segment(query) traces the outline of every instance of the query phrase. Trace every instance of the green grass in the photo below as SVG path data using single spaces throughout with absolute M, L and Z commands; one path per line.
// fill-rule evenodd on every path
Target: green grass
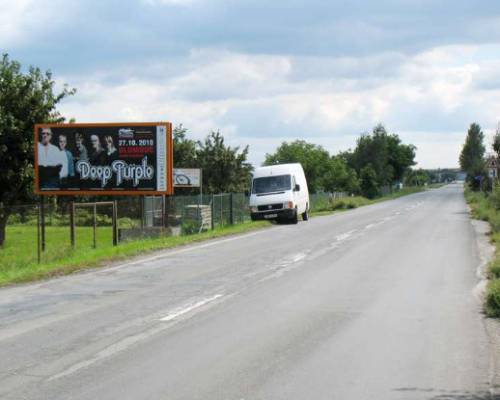
M 46 251 L 42 253 L 40 264 L 37 259 L 37 235 L 36 226 L 30 225 L 11 225 L 7 227 L 7 238 L 4 247 L 0 249 L 0 286 L 37 280 L 68 274 L 83 269 L 94 268 L 108 264 L 112 261 L 116 261 L 153 251 L 243 232 L 270 226 L 267 221 L 251 222 L 217 228 L 215 230 L 186 236 L 169 236 L 153 239 L 146 239 L 123 242 L 116 246 L 112 246 L 112 232 L 111 227 L 98 227 L 97 232 L 97 248 L 93 248 L 92 227 L 76 227 L 76 245 L 73 249 L 70 244 L 70 232 L 68 227 L 54 226 L 46 226 Z M 348 197 L 331 202 L 327 201 L 321 204 L 313 214 L 317 216 L 354 208 L 399 197 L 424 190 L 423 188 L 406 188 L 401 191 L 387 196 L 372 200 L 361 197 Z
M 104 265 L 110 262 L 153 251 L 224 236 L 262 228 L 269 225 L 264 221 L 259 222 L 251 222 L 218 228 L 199 234 L 184 236 L 167 236 L 159 238 L 138 240 L 120 243 L 117 247 L 112 246 L 112 235 L 110 227 L 98 228 L 97 249 L 92 248 L 92 228 L 77 228 L 77 244 L 75 250 L 70 246 L 69 229 L 61 227 L 46 227 L 46 250 L 42 255 L 41 264 L 37 263 L 36 234 L 36 227 L 24 226 L 8 226 L 7 231 L 7 239 L 4 247 L 0 251 L 0 286 L 43 279 L 55 276 L 68 274 L 78 270 L 93 268 Z
M 357 208 L 363 206 L 398 198 L 407 195 L 420 192 L 425 191 L 425 187 L 408 187 L 402 189 L 399 191 L 374 199 L 369 199 L 359 196 L 349 197 L 345 197 L 341 199 L 328 201 L 327 199 L 322 199 L 316 204 L 311 212 L 311 216 L 318 216 L 332 214 L 330 213 L 334 212 Z
M 488 268 L 488 276 L 490 280 L 489 284 L 487 285 L 484 308 L 486 315 L 490 317 L 500 318 L 500 208 L 499 206 L 500 188 L 496 187 L 492 193 L 475 192 L 466 187 L 465 194 L 466 200 L 471 208 L 471 213 L 474 218 L 490 222 L 492 231 L 491 236 L 491 242 L 495 245 L 496 249 L 494 258 Z

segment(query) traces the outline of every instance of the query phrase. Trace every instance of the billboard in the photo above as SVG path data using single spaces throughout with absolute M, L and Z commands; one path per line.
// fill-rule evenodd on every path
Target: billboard
M 181 168 L 174 168 L 173 173 L 174 187 L 200 187 L 201 183 L 201 169 Z
M 173 164 L 172 125 L 166 121 L 156 123 L 111 123 L 89 124 L 35 124 L 35 193 L 42 195 L 149 195 L 173 193 Z

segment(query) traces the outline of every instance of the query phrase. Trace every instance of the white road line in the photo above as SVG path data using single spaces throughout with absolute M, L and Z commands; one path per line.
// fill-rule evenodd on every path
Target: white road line
M 222 294 L 218 294 L 208 298 L 204 299 L 197 302 L 184 308 L 174 311 L 170 313 L 166 316 L 162 318 L 158 319 L 161 321 L 166 322 L 173 320 L 178 317 L 188 313 L 195 309 L 203 306 L 223 296 Z
M 172 326 L 172 324 L 157 324 L 151 328 L 138 334 L 127 337 L 105 348 L 97 353 L 92 357 L 75 364 L 58 374 L 51 376 L 47 381 L 53 381 L 70 375 L 82 369 L 87 368 L 92 365 L 125 350 L 138 343 L 146 340 L 160 332 L 164 331 Z M 160 321 L 167 322 L 172 321 L 176 318 L 224 296 L 220 293 L 209 298 L 204 299 L 193 304 L 187 307 L 169 314 L 165 317 L 160 319 Z
M 335 238 L 337 242 L 343 241 L 349 239 L 356 231 L 357 230 L 353 230 L 336 236 Z

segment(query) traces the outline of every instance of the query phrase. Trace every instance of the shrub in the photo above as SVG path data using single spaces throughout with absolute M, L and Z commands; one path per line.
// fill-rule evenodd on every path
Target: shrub
M 181 226 L 181 230 L 183 235 L 189 235 L 198 233 L 200 226 L 198 221 L 194 220 L 184 220 Z
M 496 279 L 491 281 L 488 285 L 486 295 L 485 311 L 488 317 L 500 317 L 500 279 Z

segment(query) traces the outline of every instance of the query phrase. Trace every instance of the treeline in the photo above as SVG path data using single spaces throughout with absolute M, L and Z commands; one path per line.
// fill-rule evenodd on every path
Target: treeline
M 403 144 L 398 135 L 388 133 L 383 125 L 380 124 L 374 127 L 371 134 L 364 134 L 359 137 L 354 149 L 335 155 L 331 155 L 322 146 L 311 144 L 301 140 L 290 143 L 285 142 L 272 154 L 267 154 L 264 164 L 269 165 L 288 162 L 299 162 L 303 165 L 311 192 L 326 191 L 342 191 L 355 194 L 360 194 L 370 199 L 379 196 L 384 187 L 389 187 L 396 183 L 403 182 L 405 175 L 414 164 L 416 146 Z
M 363 134 L 359 138 L 354 149 L 333 156 L 321 146 L 301 140 L 290 142 L 283 142 L 272 154 L 266 154 L 264 165 L 300 162 L 304 169 L 311 193 L 323 191 L 330 192 L 339 191 L 362 195 L 369 198 L 377 197 L 382 193 L 382 189 L 406 181 L 411 184 L 424 184 L 430 179 L 426 173 L 424 178 L 421 172 L 414 172 L 409 168 L 415 164 L 415 146 L 402 143 L 398 135 L 388 133 L 383 125 L 377 125 L 371 134 Z M 248 146 L 242 149 L 227 146 L 220 132 L 211 132 L 204 141 L 196 141 L 189 139 L 187 130 L 180 125 L 174 131 L 174 163 L 176 167 L 195 167 L 203 169 L 203 184 L 208 192 L 223 192 L 248 190 L 252 168 L 247 161 Z

